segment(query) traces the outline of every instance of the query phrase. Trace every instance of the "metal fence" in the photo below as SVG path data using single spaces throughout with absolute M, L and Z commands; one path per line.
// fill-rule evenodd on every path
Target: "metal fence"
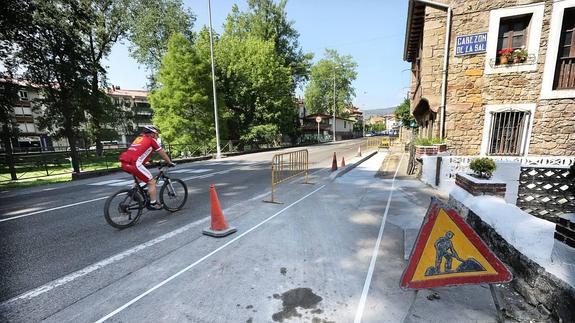
M 271 168 L 271 200 L 266 202 L 278 203 L 275 199 L 275 187 L 279 184 L 300 175 L 304 175 L 304 182 L 307 184 L 309 167 L 309 154 L 307 149 L 278 154 L 275 154 L 272 159 Z
M 56 146 L 48 148 L 39 148 L 35 147 L 15 150 L 10 156 L 0 152 L 0 183 L 12 181 L 11 168 L 15 171 L 16 180 L 32 179 L 62 175 L 69 175 L 73 173 L 71 161 L 71 152 L 69 146 Z M 90 148 L 77 148 L 78 160 L 81 172 L 118 169 L 120 165 L 118 158 L 121 153 L 126 150 L 129 144 L 106 145 L 102 151 Z M 164 144 L 163 147 L 167 153 L 174 161 L 182 161 L 197 158 L 212 156 L 216 154 L 216 145 L 186 145 Z M 238 141 L 224 141 L 221 147 L 221 154 L 228 155 L 293 146 L 289 144 L 271 144 L 263 143 L 243 144 Z M 153 155 L 152 161 L 159 158 L 159 156 Z M 8 160 L 13 160 L 10 166 Z

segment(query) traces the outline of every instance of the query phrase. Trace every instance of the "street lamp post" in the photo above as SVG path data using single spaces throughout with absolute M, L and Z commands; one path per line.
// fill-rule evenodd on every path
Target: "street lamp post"
M 334 64 L 333 79 L 333 124 L 332 128 L 333 136 L 333 142 L 336 142 L 336 68 Z
M 212 32 L 211 9 L 211 2 L 212 1 L 208 0 L 209 22 L 210 45 L 211 63 L 212 77 L 213 89 L 214 111 L 215 126 L 216 138 L 216 146 L 217 151 L 216 155 L 216 159 L 221 159 L 221 153 L 219 135 L 218 116 L 217 105 L 216 90 L 215 69 L 214 58 L 213 41 Z
M 322 118 L 319 116 L 317 116 L 315 120 L 317 124 L 317 139 L 319 144 L 320 141 L 320 125 Z

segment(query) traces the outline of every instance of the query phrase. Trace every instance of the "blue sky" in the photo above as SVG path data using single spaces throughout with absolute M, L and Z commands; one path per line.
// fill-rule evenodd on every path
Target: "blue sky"
M 341 55 L 351 55 L 358 64 L 358 76 L 354 84 L 356 91 L 354 105 L 364 110 L 392 107 L 400 104 L 408 89 L 410 78 L 409 65 L 402 60 L 407 8 L 407 0 L 290 0 L 286 9 L 288 18 L 294 21 L 295 28 L 300 34 L 299 42 L 304 51 L 315 53 L 314 61 L 322 60 L 325 48 L 336 49 Z M 113 49 L 107 63 L 109 83 L 128 89 L 145 89 L 147 71 L 129 56 L 127 45 L 118 44 Z M 234 3 L 242 9 L 247 8 L 247 1 L 234 0 L 211 0 L 213 28 L 220 33 L 223 29 L 223 24 Z M 184 0 L 184 5 L 192 10 L 198 19 L 193 29 L 198 30 L 204 25 L 208 25 L 208 11 L 207 0 Z

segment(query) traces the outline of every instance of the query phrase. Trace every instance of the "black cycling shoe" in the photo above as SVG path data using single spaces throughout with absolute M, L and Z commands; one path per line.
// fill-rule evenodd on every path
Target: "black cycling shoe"
M 149 203 L 147 207 L 150 210 L 161 210 L 163 209 L 163 205 L 157 202 L 155 203 Z

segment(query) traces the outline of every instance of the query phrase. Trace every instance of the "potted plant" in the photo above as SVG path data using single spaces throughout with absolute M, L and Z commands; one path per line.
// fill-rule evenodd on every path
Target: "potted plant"
M 498 51 L 499 64 L 508 64 L 512 62 L 511 60 L 513 52 L 514 52 L 513 48 L 508 48 Z
M 523 48 L 518 48 L 513 51 L 513 63 L 523 63 L 526 61 L 528 54 L 528 52 Z
M 470 169 L 474 172 L 473 176 L 478 177 L 476 178 L 490 179 L 493 173 L 496 169 L 496 163 L 490 158 L 485 157 L 479 158 L 473 160 L 469 165 Z
M 433 145 L 434 143 L 432 138 L 429 138 L 419 137 L 415 139 L 414 139 L 413 143 L 416 149 L 415 154 L 417 159 L 423 155 L 437 155 L 439 151 L 439 147 Z
M 492 175 L 496 168 L 495 162 L 489 158 L 477 158 L 471 162 L 469 166 L 473 173 L 474 174 L 467 174 L 464 172 L 456 173 L 456 185 L 460 187 L 475 196 L 486 195 L 491 195 L 505 198 L 506 194 L 507 185 L 503 180 L 491 179 Z

